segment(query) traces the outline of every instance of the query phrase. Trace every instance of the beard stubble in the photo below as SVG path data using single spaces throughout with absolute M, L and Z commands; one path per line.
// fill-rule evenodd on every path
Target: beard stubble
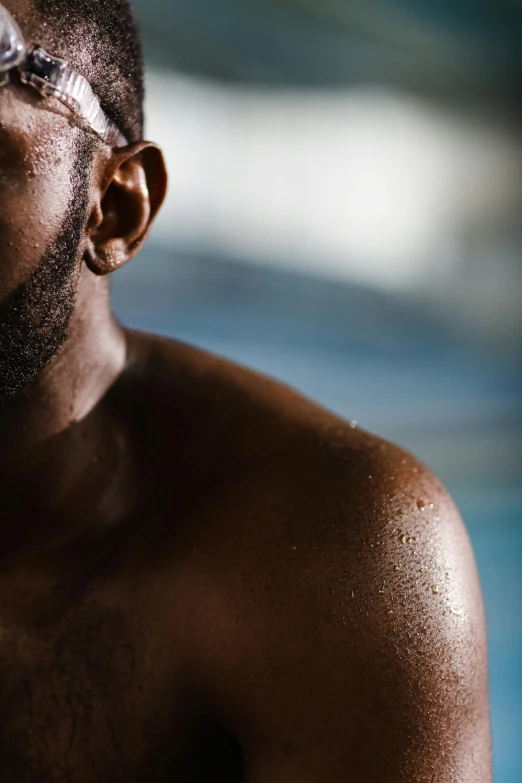
M 28 389 L 41 372 L 56 356 L 67 339 L 75 306 L 77 285 L 81 264 L 79 257 L 79 248 L 86 222 L 89 199 L 89 172 L 94 146 L 88 138 L 76 146 L 76 154 L 72 177 L 72 195 L 67 213 L 58 236 L 51 247 L 41 258 L 36 268 L 25 282 L 18 287 L 0 307 L 0 409 L 4 409 L 21 394 Z

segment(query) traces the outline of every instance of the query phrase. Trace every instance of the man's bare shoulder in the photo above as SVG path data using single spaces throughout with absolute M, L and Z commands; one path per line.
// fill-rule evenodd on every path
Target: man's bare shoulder
M 192 429 L 219 433 L 220 458 L 234 454 L 266 478 L 271 468 L 287 481 L 293 476 L 307 495 L 307 504 L 315 495 L 318 503 L 329 502 L 336 498 L 346 504 L 354 511 L 357 497 L 366 507 L 380 496 L 394 502 L 387 508 L 390 513 L 397 503 L 405 508 L 407 502 L 413 503 L 417 511 L 422 503 L 427 508 L 445 493 L 441 485 L 427 469 L 407 452 L 351 424 L 280 381 L 188 344 L 165 338 L 130 332 L 129 341 L 139 377 L 137 397 L 144 396 L 149 404 L 150 416 L 158 419 L 167 438 L 171 426 L 179 429 L 180 419 L 190 421 Z M 317 478 L 304 486 L 301 482 L 312 475 Z M 280 470 L 286 464 L 289 472 Z
M 319 407 L 280 381 L 190 344 L 159 336 L 127 331 L 130 361 L 134 378 L 148 395 L 155 394 L 158 404 L 158 409 L 166 423 L 176 418 L 181 404 L 183 410 L 193 411 L 201 416 L 208 412 L 209 416 L 228 419 L 231 414 L 252 416 L 270 416 L 282 426 L 285 419 L 295 420 L 300 416 L 313 418 L 314 414 L 327 415 Z
M 411 511 L 425 521 L 444 505 L 445 516 L 457 517 L 443 487 L 425 466 L 404 450 L 353 425 L 281 382 L 196 347 L 170 339 L 130 332 L 129 341 L 138 368 L 137 396 L 145 399 L 151 421 L 158 420 L 164 438 L 184 425 L 190 430 L 192 440 L 204 438 L 212 441 L 222 463 L 227 461 L 231 469 L 241 469 L 244 481 L 269 482 L 273 493 L 279 486 L 294 508 L 301 503 L 307 511 L 327 512 L 335 506 L 349 517 L 354 531 L 364 517 L 364 528 L 384 520 L 397 522 Z M 217 453 L 210 449 L 211 458 Z
M 211 506 L 212 525 L 205 531 L 216 552 L 223 546 L 231 557 L 230 572 L 234 574 L 235 562 L 252 556 L 252 576 L 276 557 L 290 581 L 304 567 L 312 589 L 318 596 L 325 581 L 321 568 L 328 562 L 328 578 L 344 580 L 350 568 L 349 595 L 367 602 L 377 594 L 379 606 L 404 619 L 405 597 L 415 595 L 426 610 L 438 612 L 444 605 L 445 616 L 459 617 L 459 604 L 455 579 L 467 580 L 474 588 L 475 609 L 480 616 L 480 596 L 473 557 L 464 524 L 449 494 L 428 468 L 404 449 L 352 425 L 281 383 L 199 349 L 175 341 L 138 336 L 148 341 L 146 383 L 161 419 L 176 421 L 176 403 L 191 406 L 183 421 L 192 421 L 189 432 L 198 443 L 198 420 L 203 433 L 213 432 L 212 447 L 206 451 L 213 474 L 219 476 L 213 487 Z M 316 560 L 322 567 L 308 568 Z
M 260 781 L 328 780 L 381 781 L 488 781 L 490 764 L 485 631 L 480 591 L 472 552 L 462 520 L 444 487 L 425 466 L 401 448 L 360 430 L 279 383 L 188 346 L 159 341 L 147 353 L 148 388 L 161 384 L 161 406 L 188 402 L 194 422 L 199 416 L 214 433 L 210 450 L 219 478 L 195 517 L 190 573 L 190 617 L 186 626 L 193 641 L 194 674 L 224 723 L 238 736 Z

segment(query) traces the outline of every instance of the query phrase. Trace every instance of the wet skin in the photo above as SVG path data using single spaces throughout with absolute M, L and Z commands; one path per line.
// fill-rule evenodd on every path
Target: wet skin
M 261 783 L 490 783 L 491 773 L 485 630 L 480 590 L 470 545 L 458 513 L 438 481 L 411 455 L 347 424 L 282 385 L 181 343 L 121 330 L 112 317 L 106 275 L 132 258 L 143 245 L 166 188 L 162 154 L 152 145 L 138 144 L 116 153 L 99 144 L 92 165 L 88 212 L 78 252 L 76 305 L 66 344 L 26 392 L 0 414 L 0 783 L 107 783 L 211 781 Z M 27 279 L 58 232 L 69 203 L 76 131 L 64 110 L 15 85 L 0 91 L 0 172 L 3 206 L 0 222 L 0 304 Z M 31 23 L 27 2 L 6 2 L 27 32 Z

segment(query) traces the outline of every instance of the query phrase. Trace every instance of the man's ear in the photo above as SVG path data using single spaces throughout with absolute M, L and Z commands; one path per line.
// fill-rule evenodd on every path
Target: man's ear
M 122 149 L 114 150 L 110 161 L 105 168 L 103 182 L 94 205 L 92 205 L 87 231 L 88 246 L 85 252 L 85 260 L 90 270 L 97 275 L 105 275 L 123 266 L 140 250 L 147 238 L 154 220 L 164 200 L 167 189 L 167 174 L 162 152 L 156 145 L 146 142 L 138 142 Z

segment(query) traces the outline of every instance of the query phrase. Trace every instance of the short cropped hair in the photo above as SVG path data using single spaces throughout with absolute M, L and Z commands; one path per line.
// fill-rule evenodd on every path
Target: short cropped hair
M 114 121 L 130 142 L 139 141 L 144 135 L 144 68 L 141 38 L 129 0 L 32 0 L 42 34 L 42 40 L 33 42 L 48 46 L 51 54 L 68 60 L 75 69 L 88 79 L 106 114 Z

